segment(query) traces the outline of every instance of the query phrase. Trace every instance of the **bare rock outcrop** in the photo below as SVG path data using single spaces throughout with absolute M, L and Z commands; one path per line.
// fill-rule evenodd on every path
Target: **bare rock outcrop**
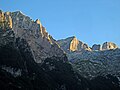
M 92 47 L 92 49 L 93 51 L 98 50 L 98 51 L 101 50 L 101 45 L 100 44 L 96 45 L 98 44 L 94 44 Z
M 7 13 L 2 12 L 2 10 L 0 10 L 0 28 L 4 30 L 7 29 L 11 29 L 12 27 L 12 19 L 10 15 L 10 12 L 5 12 Z
M 35 21 L 34 21 L 29 17 L 25 15 L 21 12 L 20 11 L 12 12 L 5 12 L 5 13 L 1 11 L 0 12 L 0 28 L 4 28 L 3 29 L 7 27 L 9 30 L 9 28 L 13 30 L 15 34 L 16 39 L 18 37 L 25 39 L 31 48 L 34 56 L 35 57 L 35 61 L 38 63 L 42 63 L 46 58 L 49 58 L 53 56 L 61 57 L 64 56 L 64 53 L 53 38 L 49 34 L 46 30 L 45 27 L 43 27 L 39 19 L 38 19 Z
M 102 49 L 103 50 L 115 49 L 119 47 L 114 43 L 110 42 L 109 42 L 105 42 L 104 44 L 103 42 Z
M 88 45 L 80 41 L 74 36 L 64 39 L 60 40 L 57 41 L 61 48 L 66 52 L 73 51 L 71 52 L 76 51 L 87 50 L 91 50 Z

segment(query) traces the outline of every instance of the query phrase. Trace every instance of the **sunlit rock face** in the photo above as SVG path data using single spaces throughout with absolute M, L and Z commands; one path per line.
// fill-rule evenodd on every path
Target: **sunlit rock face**
M 11 29 L 12 27 L 12 19 L 10 15 L 10 12 L 7 12 L 5 13 L 0 10 L 0 28 L 5 30 L 6 29 Z
M 117 46 L 116 44 L 109 42 L 105 42 L 103 45 L 103 46 L 95 44 L 93 45 L 91 49 L 89 49 L 89 46 L 76 39 L 75 37 L 70 37 L 70 38 L 59 40 L 58 39 L 58 43 L 65 52 L 66 52 L 68 59 L 72 64 L 74 68 L 74 69 L 78 71 L 80 75 L 90 79 L 94 78 L 98 76 L 105 76 L 109 74 L 119 76 L 120 74 L 120 50 Z
M 0 14 L 0 21 L 3 24 L 0 24 L 0 27 L 3 28 L 5 26 L 9 28 L 13 28 L 11 29 L 14 31 L 16 39 L 18 37 L 25 39 L 27 41 L 31 48 L 35 57 L 35 61 L 38 63 L 42 63 L 44 59 L 45 60 L 47 58 L 54 56 L 60 57 L 64 56 L 64 53 L 63 52 L 57 44 L 56 42 L 49 34 L 46 30 L 45 27 L 43 27 L 39 19 L 38 19 L 35 21 L 34 21 L 29 17 L 25 15 L 21 12 L 20 11 L 12 12 L 5 12 L 5 13 L 1 11 Z M 7 22 L 3 23 L 2 22 L 6 21 Z
M 67 54 L 70 61 L 70 58 L 76 60 L 73 64 L 72 62 L 73 68 L 71 65 L 67 60 L 67 58 L 64 54 L 59 45 L 57 45 L 56 41 L 47 33 L 45 28 L 44 28 L 39 20 L 34 21 L 29 18 L 18 11 L 19 12 L 7 12 L 5 13 L 1 12 L 0 17 L 0 89 L 3 90 L 58 90 L 111 90 L 120 90 L 120 83 L 119 85 L 120 79 L 120 67 L 119 69 L 120 63 L 120 51 L 119 49 L 111 50 L 104 50 L 99 52 L 89 50 L 90 48 L 85 44 L 79 41 L 74 37 L 71 37 L 67 39 L 63 40 L 65 42 L 60 42 L 63 46 L 66 51 L 70 51 Z M 43 62 L 42 65 L 38 63 Z M 113 73 L 114 77 L 110 75 Z M 87 78 L 82 78 L 85 77 Z
M 12 29 L 12 19 L 10 15 L 9 17 L 10 13 L 11 12 L 5 12 L 4 16 L 5 14 L 5 20 L 7 21 L 8 25 L 9 28 Z
M 56 41 L 58 42 L 58 43 L 65 52 L 76 51 L 87 50 L 91 50 L 88 46 L 88 45 L 80 41 L 74 36 L 72 37 L 71 37 L 64 39 Z
M 16 38 L 13 30 L 8 30 L 7 28 L 5 32 L 3 29 L 0 29 L 0 86 L 1 90 L 79 90 L 81 89 L 86 90 L 88 87 L 89 86 L 85 83 L 84 82 L 88 82 L 87 80 L 74 72 L 72 67 L 71 64 L 69 64 L 66 56 L 64 55 L 66 57 L 55 57 L 55 56 L 45 59 L 43 63 L 41 64 L 35 62 L 34 60 L 35 58 L 34 53 L 33 53 L 31 48 L 25 39 L 19 38 L 21 37 Z M 82 85 L 83 82 L 85 85 Z M 54 46 L 53 48 L 55 49 Z
M 69 65 L 66 55 L 63 52 L 59 47 L 54 39 L 46 32 L 45 28 L 41 25 L 39 20 L 33 21 L 29 21 L 29 19 L 20 12 L 15 12 L 13 13 L 9 13 L 12 18 L 12 29 L 9 29 L 4 26 L 1 25 L 0 32 L 0 86 L 1 90 L 9 90 L 7 89 L 14 90 L 63 90 L 63 85 L 66 90 L 77 90 L 81 88 L 82 87 L 83 88 L 82 84 L 78 84 L 81 83 L 78 79 L 78 77 L 74 72 L 72 67 L 70 63 Z M 27 26 L 27 22 L 33 24 L 31 24 Z M 84 79 L 86 81 L 84 78 L 80 77 L 80 80 Z M 41 65 L 40 60 L 43 61 Z M 15 16 L 17 15 L 21 14 L 20 15 L 22 16 Z M 7 26 L 10 23 L 6 23 Z M 25 21 L 26 23 L 24 23 L 24 19 Z M 4 22 L 1 23 L 4 24 Z
M 92 47 L 93 52 L 94 51 L 98 50 L 96 51 L 105 50 L 115 49 L 119 47 L 114 43 L 110 42 L 107 42 L 103 43 L 102 47 L 100 44 L 96 45 L 98 44 L 94 44 Z
M 97 50 L 101 50 L 101 45 L 99 44 L 100 45 L 94 44 L 92 47 L 93 52 L 94 51 Z
M 102 49 L 103 50 L 115 49 L 119 47 L 114 43 L 110 42 L 109 42 L 105 42 L 104 44 L 103 42 Z
M 70 48 L 69 46 L 70 50 L 70 51 L 74 51 L 78 50 L 78 46 L 79 42 L 77 39 L 78 38 L 73 37 L 73 38 L 70 43 Z

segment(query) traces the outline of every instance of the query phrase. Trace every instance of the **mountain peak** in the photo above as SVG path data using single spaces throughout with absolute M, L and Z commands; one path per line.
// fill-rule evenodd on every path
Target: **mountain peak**
M 78 41 L 77 39 L 74 35 L 73 38 L 70 43 L 70 49 L 69 47 L 70 51 L 74 51 L 78 50 L 79 39 Z
M 71 38 L 76 38 L 76 36 L 70 36 L 72 37 L 68 37 Z
M 64 53 L 59 47 L 56 43 L 56 42 L 49 34 L 46 30 L 46 29 L 41 23 L 39 19 L 38 19 L 35 21 L 34 21 L 29 17 L 24 14 L 20 11 L 12 12 L 3 12 L 1 9 L 0 14 L 0 29 L 3 30 L 10 30 L 12 29 L 14 33 L 16 38 L 20 37 L 21 38 L 26 40 L 31 48 L 35 57 L 35 61 L 38 63 L 42 63 L 42 61 L 49 57 L 55 56 L 59 56 L 60 57 L 64 56 Z
M 19 11 L 11 12 L 13 13 L 25 15 L 23 12 L 18 10 Z
M 94 51 L 99 50 L 97 51 L 102 50 L 107 50 L 120 48 L 114 43 L 112 42 L 104 42 L 102 45 L 98 44 L 94 44 L 92 47 L 93 52 Z
M 40 20 L 38 19 L 36 19 L 35 23 L 40 24 L 41 24 Z
M 111 42 L 105 42 L 104 44 L 103 42 L 102 49 L 103 50 L 115 49 L 119 47 L 115 44 L 116 43 Z
M 73 38 L 71 39 L 77 38 L 74 34 L 73 36 L 67 38 Z
M 92 47 L 92 49 L 93 51 L 98 50 L 98 51 L 101 50 L 101 45 L 99 44 L 94 44 Z
M 87 50 L 91 50 L 87 44 L 83 43 L 83 42 L 78 40 L 75 36 L 71 36 L 73 37 L 69 37 L 65 39 L 62 39 L 57 41 L 58 43 L 64 51 L 68 52 L 72 51 L 76 51 Z

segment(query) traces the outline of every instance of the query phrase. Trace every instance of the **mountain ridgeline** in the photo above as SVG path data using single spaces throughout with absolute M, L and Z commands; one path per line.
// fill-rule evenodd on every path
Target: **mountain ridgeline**
M 72 36 L 74 37 L 70 37 L 66 39 L 59 40 L 57 41 L 58 43 L 65 52 L 66 50 L 66 54 L 68 58 L 68 59 L 72 64 L 74 69 L 77 70 L 78 73 L 82 76 L 86 78 L 92 79 L 98 76 L 105 76 L 109 74 L 115 76 L 119 79 L 120 71 L 120 50 L 118 46 L 114 43 L 110 42 L 105 42 L 101 47 L 100 43 L 99 45 L 95 44 L 91 47 L 93 48 L 90 47 L 86 44 L 81 41 L 79 41 L 76 37 Z
M 29 17 L 23 14 L 23 13 L 19 11 L 13 12 L 4 12 L 0 9 L 0 89 L 3 90 L 120 90 L 120 67 L 119 69 L 120 62 L 119 57 L 120 59 L 120 51 L 118 47 L 113 43 L 107 42 L 102 45 L 102 49 L 100 45 L 95 45 L 91 48 L 86 44 L 80 41 L 75 37 L 71 37 L 69 38 L 56 41 L 56 40 L 52 38 L 41 23 L 39 19 L 37 19 L 34 21 Z
M 97 44 L 99 45 L 95 44 L 91 47 L 89 47 L 86 43 L 82 43 L 84 42 L 78 40 L 75 36 L 71 36 L 73 37 L 67 37 L 69 38 L 59 40 L 57 41 L 58 43 L 64 51 L 68 52 L 73 51 L 71 52 L 76 51 L 80 51 L 84 50 L 91 51 L 100 51 L 105 50 L 116 49 L 119 47 L 114 43 L 110 42 L 106 42 L 102 44 L 104 45 Z

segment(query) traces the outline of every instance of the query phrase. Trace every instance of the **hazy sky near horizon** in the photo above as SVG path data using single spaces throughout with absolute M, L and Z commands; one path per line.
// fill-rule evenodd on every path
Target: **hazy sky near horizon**
M 102 44 L 102 43 L 107 41 L 114 42 L 118 45 L 120 46 L 120 0 L 0 0 L 0 9 L 2 9 L 4 11 L 15 11 L 19 10 L 23 12 L 25 14 L 29 16 L 33 19 L 37 19 L 37 18 L 41 20 L 43 26 L 45 26 L 48 32 L 56 39 L 60 39 L 72 36 L 75 36 L 80 40 L 86 43 L 91 46 L 96 43 L 97 44 Z

